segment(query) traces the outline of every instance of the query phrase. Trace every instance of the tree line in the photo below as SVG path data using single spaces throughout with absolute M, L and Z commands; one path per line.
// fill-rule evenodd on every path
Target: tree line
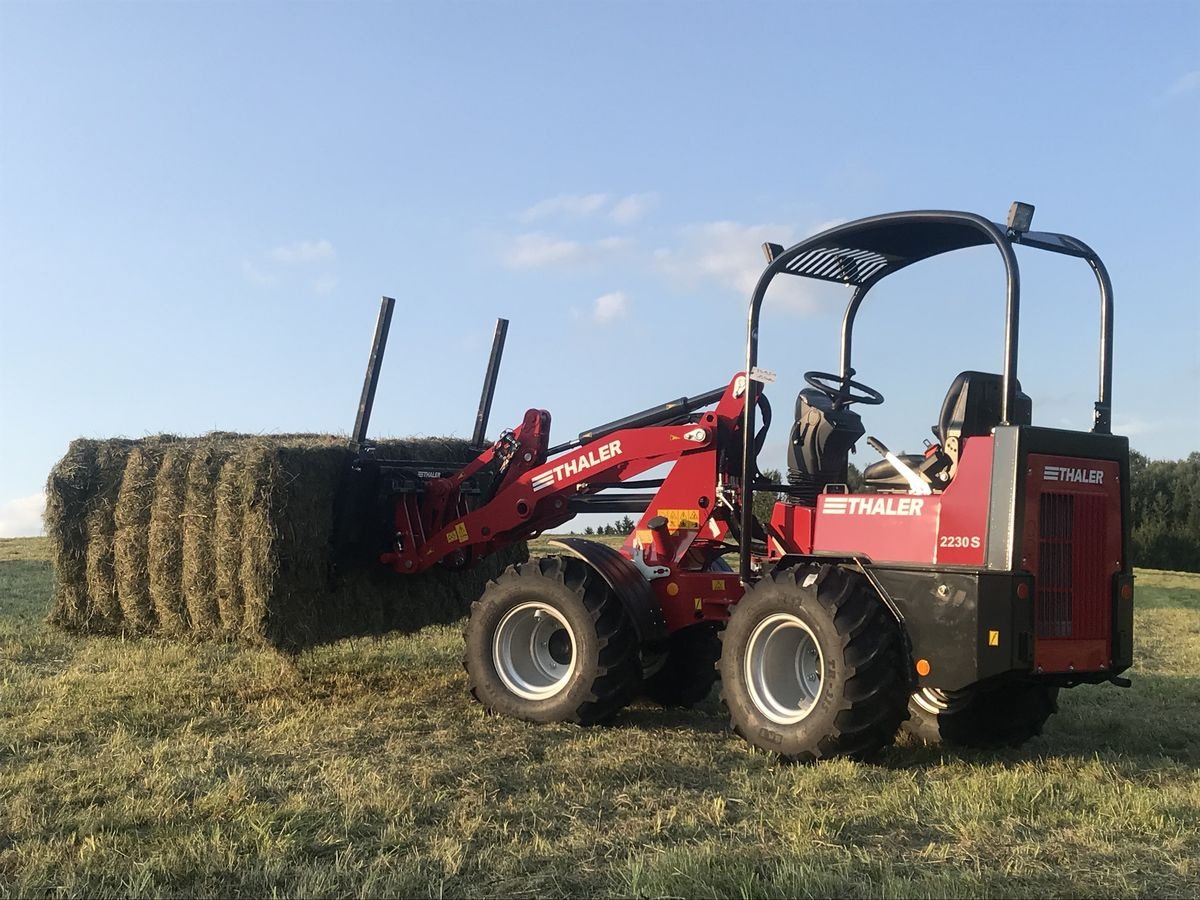
M 1151 460 L 1141 453 L 1131 450 L 1131 555 L 1134 565 L 1147 568 L 1200 572 L 1200 452 L 1193 452 L 1184 460 Z

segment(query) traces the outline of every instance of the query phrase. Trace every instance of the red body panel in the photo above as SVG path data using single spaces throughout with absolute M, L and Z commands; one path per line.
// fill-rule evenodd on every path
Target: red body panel
M 957 475 L 943 493 L 925 496 L 906 494 L 825 494 L 818 498 L 817 515 L 811 519 L 814 528 L 811 539 L 800 530 L 810 525 L 806 517 L 792 514 L 793 531 L 783 533 L 793 552 L 808 552 L 802 548 L 807 542 L 817 551 L 865 555 L 878 564 L 887 562 L 934 565 L 983 566 L 987 540 L 986 528 L 991 485 L 992 437 L 974 437 L 965 441 Z M 780 515 L 779 528 L 787 528 L 787 515 Z

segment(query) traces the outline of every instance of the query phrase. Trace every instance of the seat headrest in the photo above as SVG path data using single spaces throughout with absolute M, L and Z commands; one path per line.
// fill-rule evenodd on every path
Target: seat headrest
M 956 376 L 944 399 L 938 421 L 938 438 L 944 446 L 950 433 L 958 433 L 961 438 L 987 434 L 1000 423 L 1003 394 L 1003 378 L 999 374 L 974 371 L 965 371 Z M 1021 390 L 1019 381 L 1016 382 L 1016 404 L 1010 415 L 1011 424 L 1031 424 L 1032 402 Z
M 805 404 L 828 412 L 832 411 L 833 406 L 832 401 L 826 394 L 813 388 L 805 388 L 800 391 L 796 400 L 794 418 L 799 420 L 803 412 L 803 408 Z

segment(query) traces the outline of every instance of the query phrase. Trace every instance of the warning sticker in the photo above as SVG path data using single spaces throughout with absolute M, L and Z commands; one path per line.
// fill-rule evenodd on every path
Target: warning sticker
M 665 509 L 659 508 L 656 513 L 667 519 L 669 531 L 673 532 L 682 529 L 699 529 L 700 513 L 699 509 Z
M 999 642 L 1000 634 L 998 630 L 988 630 L 988 646 L 996 647 L 999 646 Z
M 468 532 L 464 524 L 460 522 L 455 528 L 446 533 L 446 540 L 452 543 L 459 542 L 466 543 L 468 540 Z

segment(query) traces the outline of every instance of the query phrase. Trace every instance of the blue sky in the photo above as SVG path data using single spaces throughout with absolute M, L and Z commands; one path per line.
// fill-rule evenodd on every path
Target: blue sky
M 902 208 L 962 208 L 1002 219 L 1014 198 L 1037 204 L 1035 227 L 1075 234 L 1097 248 L 1112 274 L 1117 303 L 1114 423 L 1147 455 L 1178 458 L 1200 446 L 1200 4 L 1180 3 L 943 4 L 401 3 L 2 3 L 0 11 L 0 536 L 36 532 L 45 475 L 73 437 L 238 431 L 349 431 L 380 294 L 399 298 L 373 429 L 375 434 L 470 434 L 494 318 L 512 319 L 492 431 L 534 406 L 551 410 L 557 438 L 670 398 L 722 385 L 742 363 L 746 303 L 765 239 L 787 244 L 829 223 Z M 857 370 L 888 402 L 864 413 L 867 430 L 895 449 L 918 449 L 957 371 L 1001 366 L 1003 280 L 995 254 L 972 250 L 917 266 L 884 282 L 860 316 Z M 1021 376 L 1038 424 L 1086 428 L 1096 389 L 1096 283 L 1081 262 L 1024 253 Z M 789 411 L 804 370 L 835 368 L 842 289 L 788 285 L 767 300 L 760 362 L 781 376 L 769 393 L 780 415 L 762 465 L 782 466 Z

